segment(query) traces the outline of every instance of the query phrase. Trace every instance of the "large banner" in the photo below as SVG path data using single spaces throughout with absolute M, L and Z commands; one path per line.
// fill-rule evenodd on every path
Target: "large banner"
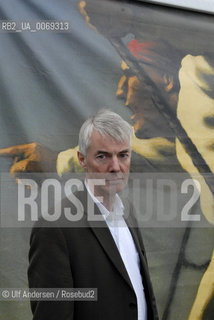
M 76 154 L 78 147 L 78 132 L 83 121 L 101 108 L 107 108 L 119 114 L 133 126 L 131 178 L 134 182 L 137 176 L 140 181 L 135 191 L 141 199 L 140 205 L 134 203 L 145 217 L 140 222 L 140 228 L 145 244 L 151 277 L 157 302 L 160 320 L 198 320 L 214 318 L 214 256 L 213 252 L 214 238 L 213 226 L 214 222 L 214 72 L 214 19 L 212 15 L 145 3 L 141 1 L 97 0 L 63 0 L 59 1 L 25 0 L 0 0 L 0 37 L 1 41 L 0 60 L 0 125 L 1 221 L 0 238 L 0 288 L 28 288 L 27 276 L 29 241 L 31 229 L 28 223 L 24 226 L 14 223 L 18 209 L 17 194 L 22 179 L 32 179 L 38 186 L 38 195 L 44 177 L 52 173 L 61 181 L 72 174 L 81 173 Z M 0 296 L 0 320 L 26 320 L 32 317 L 29 302 Z M 131 200 L 137 202 L 134 192 Z M 24 191 L 29 193 L 32 186 Z

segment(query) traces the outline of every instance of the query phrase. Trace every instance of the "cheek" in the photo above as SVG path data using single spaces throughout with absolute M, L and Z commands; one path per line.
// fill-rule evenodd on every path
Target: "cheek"
M 126 173 L 130 171 L 130 165 L 131 161 L 129 159 L 127 162 L 122 164 L 121 167 L 122 171 Z
M 94 161 L 92 166 L 92 170 L 96 172 L 101 172 L 99 173 L 105 172 L 107 167 L 106 163 L 98 161 L 99 162 L 95 161 Z

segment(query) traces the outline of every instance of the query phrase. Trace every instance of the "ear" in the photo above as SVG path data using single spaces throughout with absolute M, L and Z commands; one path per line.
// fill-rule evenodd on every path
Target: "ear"
M 77 151 L 77 154 L 79 162 L 82 168 L 86 169 L 86 158 L 81 152 Z

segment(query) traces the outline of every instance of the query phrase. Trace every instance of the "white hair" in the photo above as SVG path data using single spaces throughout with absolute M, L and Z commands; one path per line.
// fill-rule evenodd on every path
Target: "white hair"
M 121 116 L 107 109 L 101 109 L 93 116 L 87 119 L 83 124 L 80 130 L 79 135 L 79 151 L 86 157 L 87 150 L 90 144 L 90 139 L 93 129 L 97 130 L 102 136 L 108 135 L 108 136 L 112 137 L 115 141 L 122 142 L 129 140 L 131 146 L 131 141 L 132 129 L 129 123 L 124 120 Z

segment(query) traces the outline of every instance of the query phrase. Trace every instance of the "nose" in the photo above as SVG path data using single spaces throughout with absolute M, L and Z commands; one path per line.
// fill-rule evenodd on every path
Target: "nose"
M 112 157 L 109 169 L 110 172 L 119 172 L 120 170 L 120 165 L 118 157 L 116 155 Z

